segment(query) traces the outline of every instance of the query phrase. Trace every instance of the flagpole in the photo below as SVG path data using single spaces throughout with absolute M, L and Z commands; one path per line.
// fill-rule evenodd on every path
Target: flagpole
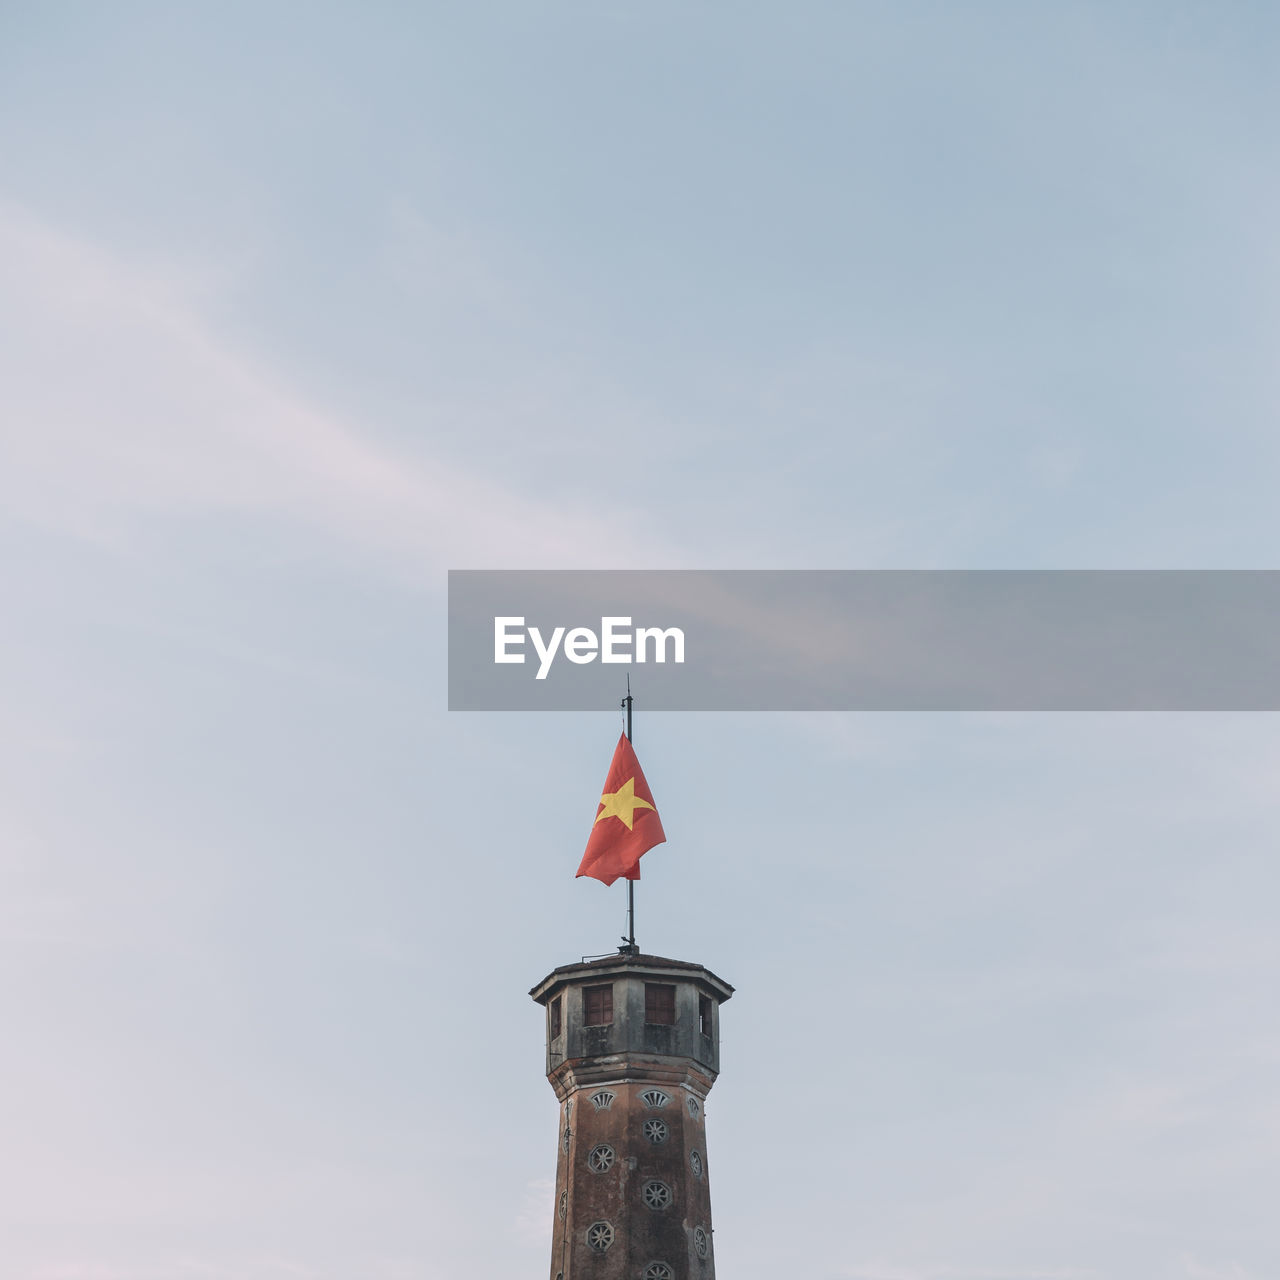
M 626 950 L 628 954 L 638 954 L 635 936 L 635 915 L 634 880 L 629 878 L 627 882 L 628 892 L 628 934 Z M 630 689 L 629 676 L 629 671 L 627 677 L 627 693 L 621 704 L 625 709 L 625 735 L 629 743 L 632 739 L 632 714 L 633 700 Z

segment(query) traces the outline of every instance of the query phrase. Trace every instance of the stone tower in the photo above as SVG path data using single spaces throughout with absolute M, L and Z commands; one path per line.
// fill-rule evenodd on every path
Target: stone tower
M 529 992 L 547 1011 L 547 1076 L 561 1104 L 551 1280 L 715 1280 L 704 1103 L 719 1070 L 719 1007 L 734 989 L 701 965 L 627 952 L 606 958 L 557 968 Z

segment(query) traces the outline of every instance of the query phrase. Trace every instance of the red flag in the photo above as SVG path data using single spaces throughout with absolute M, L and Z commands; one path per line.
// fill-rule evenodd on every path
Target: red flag
M 591 835 L 576 875 L 593 877 L 608 885 L 621 877 L 633 880 L 640 879 L 639 859 L 647 850 L 665 841 L 666 837 L 649 788 L 631 745 L 624 733 L 619 739 L 606 780 Z

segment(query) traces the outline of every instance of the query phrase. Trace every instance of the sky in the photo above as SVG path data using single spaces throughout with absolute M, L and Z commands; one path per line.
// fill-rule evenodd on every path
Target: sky
M 555 966 L 613 949 L 624 926 L 624 892 L 575 878 L 620 715 L 447 712 L 445 572 L 470 569 L 1276 568 L 1280 184 L 1275 141 L 1280 10 L 1262 3 L 719 3 L 19 4 L 0 6 L 0 1023 L 0 1271 L 7 1280 L 496 1280 L 547 1274 L 558 1124 L 531 987 Z M 707 1107 L 716 1258 L 726 1280 L 1273 1280 L 1280 1272 L 1280 1030 L 1276 1018 L 1280 727 L 1270 714 L 646 714 L 638 681 L 635 743 L 670 839 L 644 860 L 636 931 L 645 950 L 705 964 L 738 989 L 722 1015 L 722 1073 Z

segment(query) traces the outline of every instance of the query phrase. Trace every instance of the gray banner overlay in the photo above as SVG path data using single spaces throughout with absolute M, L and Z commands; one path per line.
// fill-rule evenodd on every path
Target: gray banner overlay
M 1280 571 L 456 571 L 449 573 L 449 705 L 451 710 L 600 710 L 618 704 L 629 672 L 636 699 L 647 710 L 793 710 L 1184 711 L 1280 709 Z

